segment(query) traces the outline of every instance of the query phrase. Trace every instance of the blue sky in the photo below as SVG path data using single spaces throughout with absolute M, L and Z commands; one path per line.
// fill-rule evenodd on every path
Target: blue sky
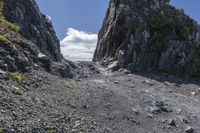
M 104 17 L 108 6 L 109 0 L 36 0 L 42 12 L 47 15 L 51 16 L 53 24 L 59 38 L 62 39 L 66 34 L 66 29 L 72 27 L 81 30 L 90 32 L 95 33 L 97 33 L 101 26 Z
M 96 46 L 97 40 L 97 35 L 102 25 L 104 17 L 105 17 L 107 8 L 108 8 L 109 0 L 53 0 L 36 0 L 42 12 L 50 17 L 58 37 L 61 41 L 61 50 L 65 58 L 76 61 L 77 60 L 91 60 L 94 51 Z M 187 14 L 193 18 L 200 23 L 200 17 L 199 10 L 200 0 L 171 0 L 171 4 L 179 8 L 184 8 Z
M 94 33 L 98 33 L 98 32 L 100 28 L 108 6 L 109 0 L 57 0 L 59 1 L 53 0 L 36 0 L 39 5 L 40 8 L 43 13 L 48 15 L 51 16 L 53 24 L 59 38 L 62 39 L 66 34 L 66 29 L 72 27 L 81 30 L 90 32 Z M 184 8 L 187 13 L 198 21 L 200 22 L 200 13 L 199 15 L 200 9 L 199 10 L 200 1 L 198 0 L 171 0 L 171 3 L 177 7 L 179 7 Z

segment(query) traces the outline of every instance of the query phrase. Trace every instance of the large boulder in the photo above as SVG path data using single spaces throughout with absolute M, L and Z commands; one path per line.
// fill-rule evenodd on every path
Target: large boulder
M 99 33 L 99 38 L 96 50 L 94 56 L 93 61 L 101 63 L 108 66 L 114 62 L 118 61 L 118 68 L 127 68 L 132 70 L 136 69 L 147 70 L 153 70 L 171 73 L 178 75 L 183 75 L 189 77 L 196 78 L 200 78 L 200 27 L 197 23 L 184 13 L 183 9 L 177 9 L 170 5 L 168 0 L 110 0 L 109 8 L 101 30 Z

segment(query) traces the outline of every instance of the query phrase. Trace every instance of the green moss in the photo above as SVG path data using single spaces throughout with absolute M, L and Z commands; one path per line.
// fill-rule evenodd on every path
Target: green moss
M 18 82 L 20 83 L 24 81 L 25 81 L 25 76 L 24 75 L 17 72 L 12 72 L 14 73 L 9 73 L 10 77 L 14 79 Z
M 4 35 L 0 35 L 0 42 L 7 44 L 11 44 L 11 41 Z

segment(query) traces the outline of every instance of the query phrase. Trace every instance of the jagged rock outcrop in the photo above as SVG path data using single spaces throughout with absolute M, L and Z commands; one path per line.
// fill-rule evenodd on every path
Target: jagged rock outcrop
M 116 69 L 123 68 L 127 68 L 131 70 L 136 69 L 149 70 L 153 70 L 171 73 L 178 75 L 182 75 L 193 78 L 200 78 L 200 26 L 196 22 L 186 15 L 182 9 L 177 9 L 171 6 L 169 3 L 170 0 L 110 0 L 110 5 L 106 17 L 104 21 L 103 26 L 99 34 L 99 38 L 97 47 L 94 56 L 93 61 L 100 62 L 105 65 L 109 66 L 109 65 Z
M 0 0 L 0 60 L 0 69 L 4 71 L 13 72 L 18 72 L 22 73 L 27 72 L 33 69 L 44 69 L 49 72 L 59 75 L 63 77 L 73 77 L 73 72 L 72 68 L 75 68 L 75 65 L 69 61 L 65 60 L 62 55 L 60 51 L 60 44 L 58 38 L 57 38 L 51 22 L 48 17 L 44 15 L 40 12 L 35 0 Z
M 4 11 L 5 13 L 5 17 L 11 22 L 16 23 L 20 26 L 21 30 L 21 34 L 27 39 L 35 43 L 40 48 L 41 52 L 45 54 L 54 60 L 59 60 L 63 57 L 62 56 L 60 52 L 60 46 L 59 41 L 57 38 L 51 22 L 47 16 L 42 14 L 39 10 L 38 6 L 34 0 L 4 0 L 5 4 L 6 5 Z

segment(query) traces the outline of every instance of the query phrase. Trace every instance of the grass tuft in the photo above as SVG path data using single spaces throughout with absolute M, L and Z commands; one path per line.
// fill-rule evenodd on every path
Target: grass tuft
M 0 35 L 0 42 L 7 44 L 11 44 L 11 41 L 4 35 Z
M 24 81 L 25 81 L 25 76 L 24 75 L 17 72 L 14 72 L 9 74 L 11 78 L 15 79 L 16 81 L 20 83 Z

